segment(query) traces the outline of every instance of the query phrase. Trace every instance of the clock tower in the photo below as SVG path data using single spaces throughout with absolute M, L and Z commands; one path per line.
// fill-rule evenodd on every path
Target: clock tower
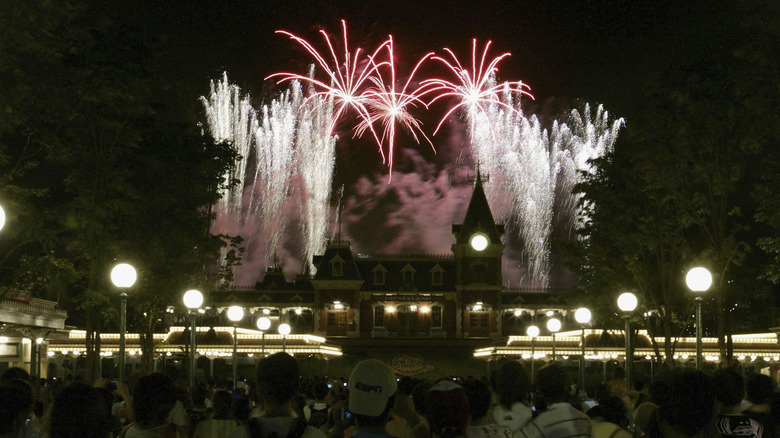
M 500 239 L 504 232 L 504 224 L 496 224 L 493 217 L 483 189 L 482 178 L 478 167 L 471 199 L 463 223 L 451 225 L 456 240 L 452 247 L 457 267 L 456 287 L 460 311 L 460 329 L 464 337 L 486 337 L 500 332 L 497 310 L 500 306 L 500 295 L 502 288 L 502 261 L 504 246 Z

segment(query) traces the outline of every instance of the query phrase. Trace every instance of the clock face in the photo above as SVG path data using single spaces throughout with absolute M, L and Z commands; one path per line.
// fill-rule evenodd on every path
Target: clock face
M 488 245 L 488 240 L 487 236 L 481 233 L 477 233 L 472 236 L 470 240 L 470 244 L 473 249 L 477 251 L 481 251 L 485 249 Z

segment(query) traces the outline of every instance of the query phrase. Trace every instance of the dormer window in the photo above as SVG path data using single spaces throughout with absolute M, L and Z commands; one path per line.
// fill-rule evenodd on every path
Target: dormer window
M 331 259 L 331 271 L 333 276 L 344 276 L 344 261 L 341 257 L 337 256 Z
M 444 271 L 439 264 L 436 264 L 436 266 L 430 270 L 431 276 L 431 284 L 434 285 L 442 285 L 443 283 L 443 273 Z
M 410 284 L 414 282 L 414 276 L 415 270 L 408 264 L 401 269 L 402 279 L 404 284 Z
M 372 270 L 373 272 L 374 285 L 384 285 L 385 283 L 386 274 L 387 270 L 380 264 L 379 264 Z

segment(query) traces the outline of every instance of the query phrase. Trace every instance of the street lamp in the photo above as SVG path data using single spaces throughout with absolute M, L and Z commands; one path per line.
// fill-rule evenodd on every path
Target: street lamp
M 580 308 L 575 311 L 575 320 L 580 324 L 582 329 L 581 340 L 581 349 L 580 372 L 580 389 L 584 391 L 585 383 L 585 355 L 586 351 L 585 338 L 585 326 L 591 321 L 591 311 L 586 308 Z
M 6 219 L 5 212 L 1 205 L 0 208 L 0 229 L 2 229 L 5 223 Z
M 184 304 L 190 311 L 191 326 L 190 339 L 190 353 L 189 380 L 190 390 L 194 389 L 195 377 L 195 350 L 196 328 L 196 320 L 197 310 L 203 305 L 203 295 L 199 290 L 192 289 L 184 293 L 183 300 Z
M 289 324 L 284 323 L 279 325 L 278 329 L 279 335 L 280 333 L 283 337 L 283 353 L 286 349 L 286 336 L 291 333 L 291 328 Z
M 531 348 L 532 352 L 531 357 L 531 382 L 534 383 L 535 375 L 535 338 L 539 335 L 540 331 L 538 327 L 534 325 L 532 325 L 527 328 L 527 334 L 531 339 Z
M 620 310 L 624 312 L 625 322 L 625 347 L 626 351 L 625 362 L 625 370 L 626 378 L 629 389 L 631 388 L 632 375 L 631 370 L 632 359 L 631 348 L 630 314 L 630 313 L 635 310 L 638 304 L 637 298 L 633 293 L 625 292 L 618 297 L 617 303 Z
M 242 319 L 244 315 L 244 311 L 242 307 L 238 306 L 233 306 L 228 309 L 227 313 L 228 319 L 233 322 L 233 378 L 233 390 L 235 394 L 237 386 L 237 330 L 238 322 Z
M 696 294 L 695 300 L 696 304 L 696 366 L 697 370 L 701 370 L 703 365 L 702 342 L 703 331 L 702 322 L 702 299 L 701 294 L 709 289 L 712 283 L 712 275 L 706 268 L 700 267 L 695 267 L 688 272 L 686 276 L 686 282 L 689 289 Z
M 561 321 L 557 318 L 553 317 L 548 320 L 546 324 L 547 328 L 552 334 L 552 341 L 553 339 L 552 348 L 552 359 L 554 363 L 556 360 L 556 334 L 561 328 Z
M 120 382 L 124 382 L 125 372 L 126 323 L 126 313 L 127 295 L 126 290 L 135 284 L 137 277 L 137 273 L 132 265 L 124 263 L 120 263 L 113 268 L 110 275 L 111 280 L 114 285 L 122 290 L 120 294 L 120 335 L 119 356 L 118 360 L 119 368 L 119 378 Z
M 265 357 L 265 335 L 266 331 L 270 328 L 271 324 L 271 320 L 267 317 L 262 317 L 257 320 L 257 325 L 258 329 L 262 331 L 262 348 L 261 352 L 263 357 Z

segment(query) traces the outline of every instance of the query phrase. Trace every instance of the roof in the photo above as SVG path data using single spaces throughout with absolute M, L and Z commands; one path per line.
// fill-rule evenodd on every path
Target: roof
M 472 196 L 462 225 L 452 225 L 452 231 L 456 238 L 456 243 L 461 244 L 468 244 L 470 236 L 479 231 L 487 235 L 490 242 L 495 243 L 500 242 L 501 235 L 505 232 L 502 224 L 497 225 L 494 220 L 490 207 L 483 189 L 481 176 L 478 167 Z

